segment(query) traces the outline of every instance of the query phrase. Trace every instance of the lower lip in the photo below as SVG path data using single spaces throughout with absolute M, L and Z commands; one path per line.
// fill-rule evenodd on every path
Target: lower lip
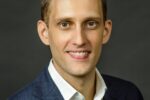
M 80 56 L 72 53 L 68 53 L 70 57 L 78 61 L 84 61 L 88 59 L 90 53 L 88 53 L 84 55 Z

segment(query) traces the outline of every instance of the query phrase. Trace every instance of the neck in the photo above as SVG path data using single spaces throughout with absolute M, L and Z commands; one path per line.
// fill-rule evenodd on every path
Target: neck
M 96 75 L 94 70 L 94 74 L 90 77 L 89 77 L 85 80 L 83 81 L 83 85 L 79 84 L 81 87 L 78 91 L 84 95 L 85 99 L 86 100 L 93 100 L 96 90 L 96 76 L 95 78 Z

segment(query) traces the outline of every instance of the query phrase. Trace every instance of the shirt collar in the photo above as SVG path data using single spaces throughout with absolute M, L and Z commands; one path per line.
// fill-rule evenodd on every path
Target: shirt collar
M 99 71 L 98 70 L 97 68 L 96 71 L 96 80 L 97 78 L 96 83 L 96 93 L 94 97 L 94 100 L 102 100 L 102 99 L 104 96 L 107 89 L 106 85 Z
M 82 98 L 82 100 L 84 100 L 84 98 L 82 94 L 80 93 L 75 89 L 65 80 L 63 78 L 57 71 L 54 66 L 52 62 L 52 59 L 49 64 L 48 70 L 54 82 L 62 95 L 64 99 L 65 100 L 81 100 L 79 99 L 74 99 L 77 98 Z M 101 100 L 103 97 L 107 88 L 105 83 L 102 77 L 97 69 L 96 70 L 96 80 L 97 78 L 96 85 L 96 93 L 94 97 L 94 100 Z

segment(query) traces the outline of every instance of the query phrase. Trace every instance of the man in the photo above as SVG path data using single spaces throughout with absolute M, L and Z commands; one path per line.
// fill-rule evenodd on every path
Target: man
M 45 45 L 49 46 L 52 54 L 52 58 L 49 65 L 33 82 L 23 89 L 8 99 L 11 100 L 143 100 L 141 93 L 139 91 L 132 83 L 119 79 L 104 75 L 102 76 L 96 68 L 96 65 L 100 56 L 101 52 L 102 45 L 106 43 L 109 39 L 111 32 L 112 26 L 112 22 L 106 18 L 106 7 L 105 0 L 46 0 L 42 0 L 42 18 L 37 22 L 38 33 L 41 40 Z

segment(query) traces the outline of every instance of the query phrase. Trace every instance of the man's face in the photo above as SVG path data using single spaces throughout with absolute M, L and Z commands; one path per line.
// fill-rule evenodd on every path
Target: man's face
M 53 62 L 58 72 L 59 72 L 64 75 L 81 76 L 87 75 L 88 74 L 93 71 L 94 71 L 100 55 L 102 44 L 106 42 L 108 40 L 110 32 L 111 26 L 111 22 L 105 23 L 108 25 L 104 25 L 105 22 L 103 20 L 102 9 L 100 0 L 52 0 L 51 5 L 51 12 L 49 16 L 48 29 L 47 27 L 48 35 L 48 43 L 44 43 L 49 45 L 51 50 Z

